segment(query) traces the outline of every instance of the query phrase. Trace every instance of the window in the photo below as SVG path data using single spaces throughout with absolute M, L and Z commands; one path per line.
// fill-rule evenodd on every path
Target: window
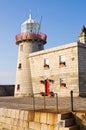
M 19 63 L 18 68 L 19 69 L 21 69 L 22 66 L 21 63 Z
M 38 44 L 38 49 L 41 50 L 42 50 L 42 45 L 40 44 Z
M 65 57 L 66 56 L 62 55 L 59 57 L 59 64 L 61 67 L 66 66 Z
M 66 80 L 64 78 L 60 78 L 60 87 L 66 87 Z
M 17 91 L 20 90 L 20 84 L 17 84 Z
M 44 68 L 48 69 L 49 67 L 49 60 L 48 59 L 44 59 Z
M 23 51 L 23 45 L 20 45 L 20 51 Z

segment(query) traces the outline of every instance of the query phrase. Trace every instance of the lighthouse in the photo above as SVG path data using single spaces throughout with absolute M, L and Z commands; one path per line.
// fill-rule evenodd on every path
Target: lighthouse
M 31 78 L 31 71 L 30 67 L 29 54 L 35 52 L 39 51 L 44 50 L 44 45 L 46 42 L 46 38 L 47 38 L 46 34 L 41 33 L 40 30 L 41 24 L 32 19 L 32 15 L 30 12 L 29 17 L 26 21 L 21 24 L 21 33 L 16 35 L 15 37 L 16 43 L 19 46 L 18 51 L 18 57 L 17 64 L 16 75 L 15 92 L 15 96 L 28 96 L 33 94 L 33 88 Z

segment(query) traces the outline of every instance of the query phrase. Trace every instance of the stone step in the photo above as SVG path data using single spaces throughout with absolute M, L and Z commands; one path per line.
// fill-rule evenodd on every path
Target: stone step
M 71 126 L 75 124 L 75 122 L 74 118 L 69 118 L 71 119 L 60 120 L 64 122 L 65 123 L 63 123 L 65 127 L 67 127 Z
M 75 126 L 67 127 L 60 127 L 60 130 L 80 130 L 79 126 L 77 125 L 73 125 Z
M 61 114 L 61 120 L 63 120 L 72 118 L 72 113 L 70 111 L 69 113 L 65 113 Z

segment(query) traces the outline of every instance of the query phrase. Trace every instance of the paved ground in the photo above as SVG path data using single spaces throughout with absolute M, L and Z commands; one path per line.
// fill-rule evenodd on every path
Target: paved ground
M 28 97 L 19 98 L 9 97 L 0 97 L 0 107 L 9 108 L 17 109 L 32 110 L 42 110 L 46 109 L 46 111 L 53 111 L 51 112 L 56 111 L 54 112 L 58 111 L 60 112 L 67 111 L 71 111 L 71 101 L 70 97 L 61 98 L 60 96 L 59 98 L 53 97 L 34 97 L 36 98 Z M 76 97 L 73 99 L 73 103 L 74 107 L 73 105 L 74 110 L 81 111 L 86 111 L 86 98 Z

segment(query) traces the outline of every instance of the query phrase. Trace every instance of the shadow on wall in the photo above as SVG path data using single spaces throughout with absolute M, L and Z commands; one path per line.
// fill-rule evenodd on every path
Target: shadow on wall
M 76 121 L 76 124 L 80 126 L 80 130 L 86 130 L 86 113 L 76 113 L 75 111 L 74 117 Z
M 80 92 L 79 95 L 81 97 L 86 97 L 86 89 L 84 92 Z
M 0 96 L 14 96 L 14 91 L 15 85 L 0 85 Z

